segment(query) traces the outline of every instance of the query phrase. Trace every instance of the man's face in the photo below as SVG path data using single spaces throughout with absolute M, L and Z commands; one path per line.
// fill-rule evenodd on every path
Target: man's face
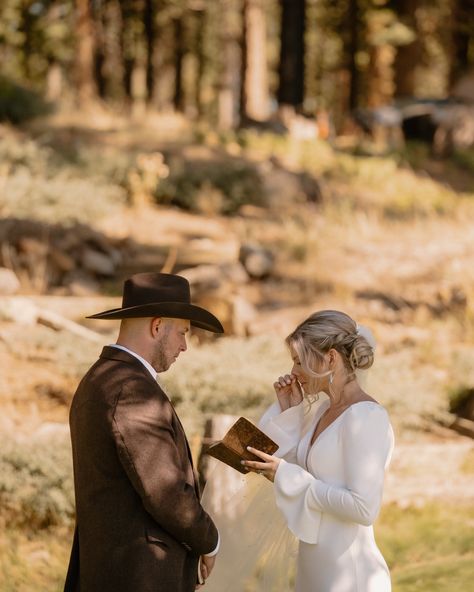
M 161 318 L 158 327 L 153 354 L 152 365 L 157 372 L 164 372 L 175 362 L 180 353 L 186 351 L 187 347 L 186 339 L 186 335 L 189 331 L 190 325 L 190 320 L 181 319 Z

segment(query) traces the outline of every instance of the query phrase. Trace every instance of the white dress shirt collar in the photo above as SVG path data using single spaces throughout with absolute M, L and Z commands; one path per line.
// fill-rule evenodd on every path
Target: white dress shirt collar
M 110 347 L 114 347 L 122 350 L 128 353 L 138 359 L 142 363 L 152 376 L 155 381 L 158 375 L 155 369 L 151 365 L 148 361 L 141 357 L 140 355 L 124 346 L 117 344 L 110 344 Z

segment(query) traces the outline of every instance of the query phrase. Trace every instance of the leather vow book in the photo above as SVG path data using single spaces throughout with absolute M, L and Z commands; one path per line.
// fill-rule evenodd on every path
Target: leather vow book
M 223 462 L 241 473 L 248 473 L 250 470 L 241 464 L 241 460 L 263 460 L 248 452 L 247 445 L 271 455 L 277 451 L 279 446 L 256 426 L 244 417 L 240 417 L 227 432 L 222 440 L 215 442 L 208 447 L 207 454 Z

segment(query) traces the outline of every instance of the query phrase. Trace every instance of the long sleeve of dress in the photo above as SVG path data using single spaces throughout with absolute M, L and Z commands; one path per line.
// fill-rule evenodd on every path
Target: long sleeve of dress
M 328 513 L 342 520 L 353 522 L 367 526 L 373 523 L 380 509 L 385 469 L 389 459 L 393 445 L 393 435 L 388 416 L 384 408 L 374 403 L 353 405 L 337 421 L 343 421 L 340 431 L 342 459 L 345 485 L 331 485 L 317 478 L 299 465 L 281 461 L 275 477 L 275 492 L 277 505 L 286 517 L 290 529 L 299 539 L 309 543 L 317 543 L 319 524 L 322 513 Z M 333 429 L 331 424 L 327 429 Z
M 300 439 L 303 426 L 304 416 L 304 404 L 301 403 L 282 412 L 279 403 L 277 402 L 270 406 L 259 421 L 259 427 L 263 431 L 280 446 L 275 455 L 280 458 L 284 458 L 290 462 L 296 461 L 296 449 Z

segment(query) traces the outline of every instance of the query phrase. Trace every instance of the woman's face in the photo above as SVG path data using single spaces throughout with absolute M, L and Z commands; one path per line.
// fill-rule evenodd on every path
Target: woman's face
M 327 377 L 323 376 L 319 378 L 309 375 L 304 369 L 301 364 L 301 361 L 294 347 L 290 344 L 290 352 L 293 362 L 293 366 L 291 371 L 296 377 L 305 392 L 309 394 L 313 394 L 325 389 L 327 380 Z M 318 373 L 324 373 L 326 365 L 324 361 L 322 364 L 318 364 L 318 367 L 312 368 L 311 369 Z
M 293 365 L 291 373 L 294 374 L 305 392 L 307 391 L 307 386 L 309 382 L 310 378 L 308 374 L 306 373 L 301 365 L 301 362 L 298 355 L 296 351 L 292 345 L 290 345 L 290 353 L 293 361 Z

